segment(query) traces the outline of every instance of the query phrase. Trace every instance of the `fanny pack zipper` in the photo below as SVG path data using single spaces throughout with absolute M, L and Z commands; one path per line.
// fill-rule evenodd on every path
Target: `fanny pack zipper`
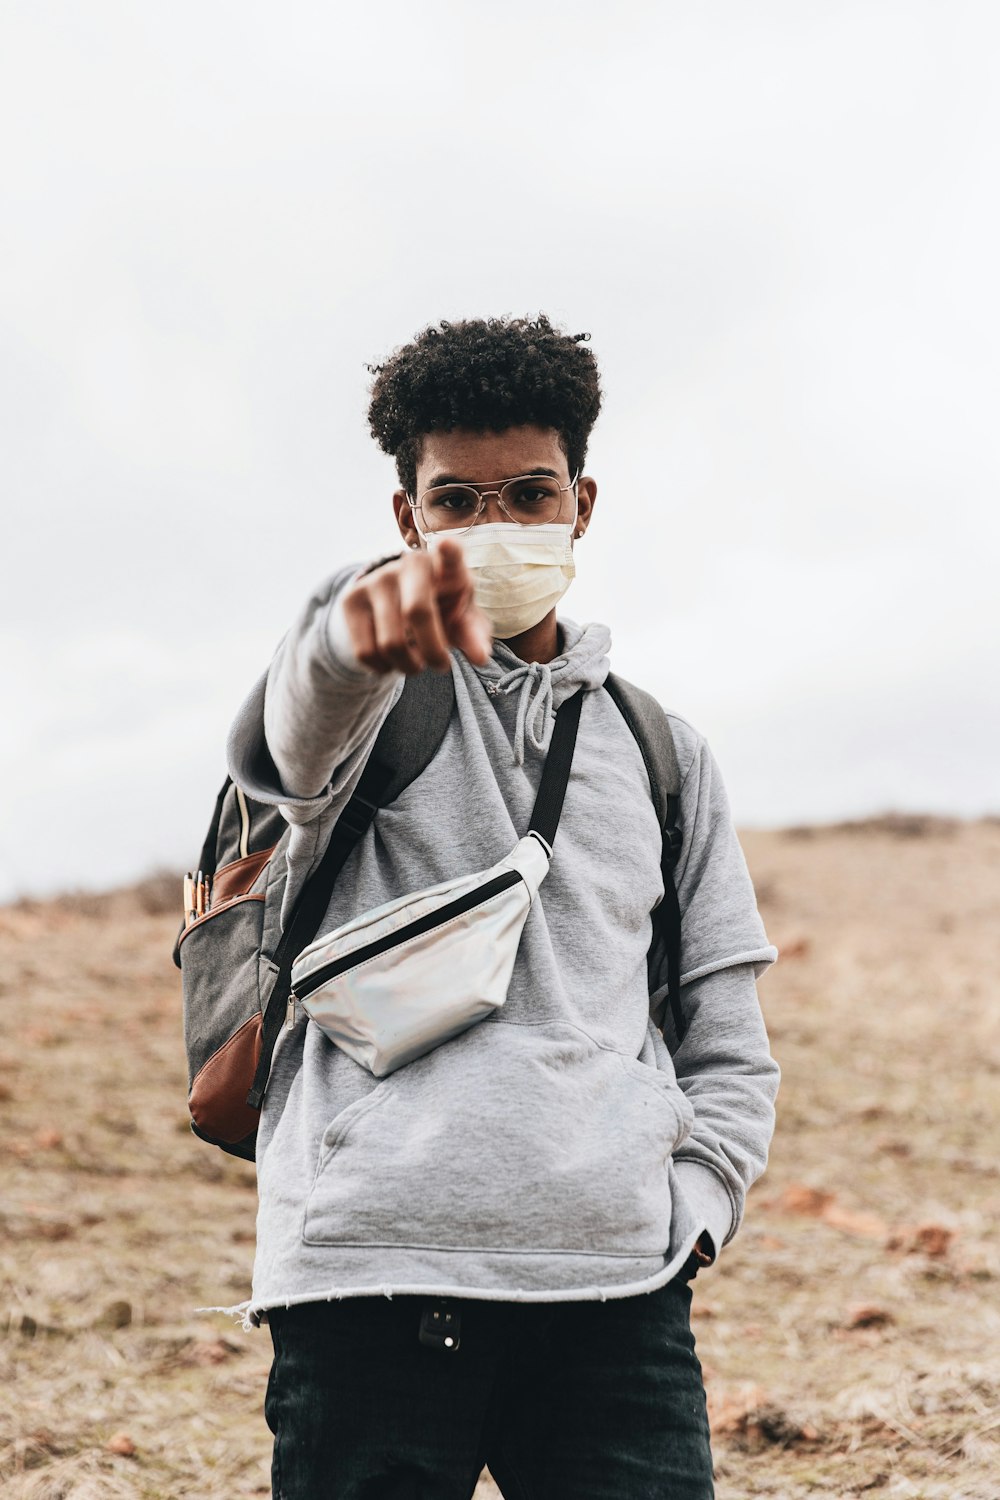
M 298 984 L 288 997 L 288 1016 L 293 1017 L 295 1004 L 304 999 L 325 983 L 354 967 L 386 953 L 412 939 L 423 935 L 482 904 L 514 886 L 524 878 L 519 870 L 511 869 L 440 908 L 436 909 L 393 933 L 357 949 L 339 959 L 325 965 Z

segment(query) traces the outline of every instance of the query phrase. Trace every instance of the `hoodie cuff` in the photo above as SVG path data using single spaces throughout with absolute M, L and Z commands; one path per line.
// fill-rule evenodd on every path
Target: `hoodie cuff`
M 697 1219 L 701 1222 L 711 1238 L 715 1257 L 735 1231 L 733 1207 L 728 1190 L 714 1170 L 696 1161 L 686 1159 L 674 1162 L 674 1170 L 686 1200 Z

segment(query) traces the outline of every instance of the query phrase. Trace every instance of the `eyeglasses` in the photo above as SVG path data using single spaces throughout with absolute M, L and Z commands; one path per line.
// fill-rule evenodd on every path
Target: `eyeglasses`
M 480 488 L 471 484 L 449 484 L 428 488 L 414 500 L 406 496 L 411 509 L 420 512 L 425 532 L 443 531 L 460 532 L 471 529 L 485 509 L 488 495 L 496 495 L 501 509 L 511 522 L 520 525 L 534 525 L 552 521 L 560 512 L 563 492 L 575 489 L 579 475 L 579 471 L 569 483 L 561 486 L 555 477 L 544 475 L 522 475 L 509 479 L 497 488 Z

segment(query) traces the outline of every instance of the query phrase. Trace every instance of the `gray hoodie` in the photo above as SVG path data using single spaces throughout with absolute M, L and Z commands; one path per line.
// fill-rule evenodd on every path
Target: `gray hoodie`
M 641 753 L 603 683 L 609 669 L 609 630 L 560 619 L 560 655 L 549 664 L 525 664 L 500 642 L 483 668 L 452 652 L 455 705 L 442 745 L 425 772 L 377 817 L 338 879 L 321 932 L 408 892 L 488 867 L 507 855 L 527 826 L 557 707 L 579 687 L 587 688 L 569 786 L 549 874 L 527 918 L 505 1007 L 450 1041 L 379 1081 L 302 1016 L 279 1038 L 257 1137 L 259 1210 L 252 1296 L 239 1310 L 253 1324 L 272 1306 L 347 1296 L 406 1293 L 527 1301 L 602 1299 L 650 1291 L 673 1277 L 704 1230 L 719 1250 L 737 1232 L 748 1188 L 766 1166 L 778 1082 L 754 982 L 777 955 L 765 935 L 717 766 L 705 741 L 684 719 L 670 715 L 683 777 L 680 811 L 684 845 L 677 876 L 682 919 L 682 1000 L 688 1028 L 682 1045 L 668 1048 L 655 1024 L 666 1010 L 666 962 L 655 949 L 647 972 L 652 910 L 662 897 L 661 838 Z M 251 695 L 233 726 L 228 746 L 229 772 L 248 795 L 279 806 L 292 827 L 284 903 L 286 910 L 318 861 L 404 679 L 370 672 L 354 658 L 338 598 L 361 564 L 329 578 L 305 604 L 270 664 L 263 714 Z

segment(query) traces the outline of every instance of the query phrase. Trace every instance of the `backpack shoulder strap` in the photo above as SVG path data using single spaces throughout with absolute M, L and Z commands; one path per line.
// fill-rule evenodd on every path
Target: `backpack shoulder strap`
M 683 834 L 678 822 L 681 778 L 675 743 L 667 714 L 653 696 L 613 673 L 609 674 L 603 685 L 620 711 L 639 747 L 647 772 L 653 801 L 663 833 L 661 864 L 665 895 L 651 917 L 662 937 L 667 957 L 668 1001 L 678 1044 L 683 1039 L 686 1029 L 680 998 L 681 916 L 674 875 L 682 846 Z
M 336 880 L 347 859 L 370 826 L 379 808 L 388 805 L 430 765 L 444 737 L 454 705 L 454 682 L 451 672 L 438 673 L 429 669 L 405 680 L 402 693 L 382 726 L 356 788 L 336 822 L 322 860 L 302 888 L 290 920 L 272 957 L 277 971 L 264 1014 L 260 1060 L 247 1102 L 253 1109 L 261 1106 L 270 1069 L 271 1056 L 283 1021 L 291 983 L 291 970 L 297 955 L 313 940 L 325 915 Z
M 360 792 L 370 776 L 370 787 L 379 797 L 378 806 L 385 806 L 395 800 L 407 786 L 419 776 L 436 754 L 449 724 L 455 699 L 454 680 L 451 672 L 437 672 L 430 669 L 406 679 L 400 697 L 383 724 L 358 787 Z

